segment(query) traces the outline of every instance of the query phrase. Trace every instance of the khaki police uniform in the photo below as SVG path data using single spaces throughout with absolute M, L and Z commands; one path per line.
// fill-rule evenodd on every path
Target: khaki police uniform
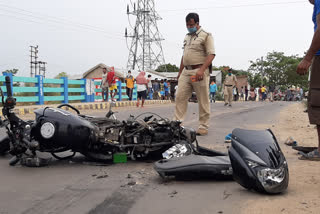
M 194 82 L 191 81 L 191 76 L 194 76 L 201 66 L 203 64 L 204 64 L 208 55 L 214 55 L 215 53 L 213 38 L 211 34 L 207 32 L 200 28 L 196 33 L 192 34 L 187 34 L 184 40 L 184 44 L 183 64 L 185 68 L 183 70 L 178 81 L 178 88 L 176 98 L 175 120 L 184 120 L 187 110 L 188 101 L 191 96 L 193 91 L 195 91 L 197 96 L 199 107 L 199 128 L 208 130 L 209 124 L 210 114 L 209 91 L 209 84 L 210 78 L 209 69 L 206 69 L 202 81 L 198 81 Z
M 233 97 L 233 89 L 236 84 L 237 80 L 235 75 L 231 74 L 231 76 L 227 75 L 224 83 L 224 98 L 226 105 L 228 102 L 230 106 L 231 105 Z

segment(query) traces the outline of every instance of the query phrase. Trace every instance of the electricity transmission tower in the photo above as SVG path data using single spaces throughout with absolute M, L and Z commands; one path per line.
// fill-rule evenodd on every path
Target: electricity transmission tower
M 129 51 L 129 55 L 127 65 L 128 70 L 133 70 L 137 69 L 145 71 L 151 70 L 155 70 L 159 65 L 164 65 L 165 63 L 161 41 L 164 40 L 161 36 L 157 26 L 157 21 L 162 19 L 155 10 L 155 5 L 154 0 L 137 0 L 136 3 L 131 4 L 134 10 L 130 12 L 129 5 L 127 7 L 127 12 L 128 16 L 131 15 L 136 16 L 135 27 L 131 26 L 133 33 L 128 35 L 127 28 L 125 30 L 125 38 L 131 38 L 131 45 L 132 46 L 128 47 Z M 130 18 L 129 23 L 130 25 Z

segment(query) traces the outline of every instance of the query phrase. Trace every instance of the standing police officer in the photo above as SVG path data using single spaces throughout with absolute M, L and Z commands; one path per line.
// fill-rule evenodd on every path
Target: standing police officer
M 236 76 L 232 74 L 232 69 L 229 69 L 228 72 L 228 74 L 225 79 L 224 84 L 224 95 L 225 105 L 226 107 L 229 103 L 230 108 L 232 106 L 233 90 L 233 89 L 236 85 L 237 81 Z
M 174 119 L 179 120 L 183 120 L 186 116 L 188 101 L 192 94 L 192 90 L 196 92 L 199 105 L 199 128 L 197 131 L 197 135 L 207 135 L 208 133 L 210 114 L 209 91 L 209 83 L 210 77 L 209 66 L 211 66 L 212 61 L 215 57 L 215 52 L 213 38 L 211 34 L 203 30 L 199 24 L 199 16 L 195 13 L 189 13 L 186 17 L 186 25 L 189 33 L 186 36 L 184 40 L 184 53 L 181 62 L 178 77 L 178 85 L 179 87 L 177 92 L 175 114 Z

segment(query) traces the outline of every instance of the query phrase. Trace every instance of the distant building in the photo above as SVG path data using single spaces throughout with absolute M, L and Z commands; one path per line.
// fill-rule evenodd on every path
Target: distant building
M 164 76 L 164 79 L 167 79 L 169 81 L 177 81 L 178 72 L 155 72 L 158 73 L 160 75 Z
M 216 81 L 214 82 L 216 83 L 218 87 L 222 85 L 222 72 L 219 70 L 214 70 L 210 75 L 210 82 L 212 81 Z
M 105 64 L 101 63 L 86 71 L 83 75 L 83 78 L 88 79 L 92 79 L 101 78 L 101 77 L 103 73 L 103 68 L 110 68 L 110 66 L 106 66 Z M 115 74 L 120 80 L 124 80 L 125 77 L 123 73 L 123 72 L 118 71 L 115 67 Z
M 146 79 L 148 75 L 151 75 L 151 79 L 153 80 L 157 79 L 159 80 L 167 78 L 161 73 L 153 71 L 145 71 L 146 75 L 145 74 Z M 131 69 L 131 73 L 135 79 L 138 76 L 139 72 L 140 71 L 132 70 Z M 126 70 L 125 75 L 127 75 L 127 71 Z
M 240 91 L 242 86 L 244 89 L 246 85 L 248 88 L 248 76 L 246 75 L 239 75 L 241 76 L 237 76 L 237 85 L 238 91 Z

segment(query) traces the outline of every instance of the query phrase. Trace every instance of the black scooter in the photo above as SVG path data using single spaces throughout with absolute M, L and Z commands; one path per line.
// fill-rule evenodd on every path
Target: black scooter
M 287 189 L 289 181 L 289 176 L 288 165 L 276 139 L 271 130 L 261 130 L 263 131 L 252 130 L 234 129 L 232 133 L 231 144 L 228 154 L 223 153 L 205 148 L 198 145 L 197 141 L 192 144 L 179 144 L 175 145 L 163 154 L 164 159 L 155 163 L 154 167 L 161 177 L 174 177 L 178 179 L 188 179 L 211 178 L 228 179 L 232 178 L 241 185 L 248 189 L 253 189 L 259 192 L 272 194 L 284 192 Z
M 171 121 L 160 116 L 155 114 L 146 116 L 142 119 L 140 119 L 143 114 L 136 117 L 130 116 L 129 120 L 121 121 L 112 118 L 113 113 L 111 108 L 105 117 L 94 117 L 80 114 L 79 110 L 68 104 L 63 104 L 55 108 L 45 107 L 35 111 L 36 117 L 34 121 L 25 121 L 19 118 L 14 112 L 14 108 L 16 104 L 16 100 L 12 95 L 12 91 L 10 85 L 10 78 L 6 77 L 7 98 L 4 101 L 4 96 L 1 90 L 3 108 L 1 109 L 5 120 L 0 120 L 0 126 L 6 128 L 8 137 L 3 138 L 0 142 L 0 153 L 5 153 L 7 150 L 13 157 L 10 161 L 10 165 L 16 165 L 19 161 L 22 165 L 31 166 L 43 166 L 48 164 L 48 159 L 39 158 L 36 152 L 46 152 L 50 153 L 59 160 L 73 157 L 78 152 L 91 159 L 97 161 L 109 161 L 113 159 L 113 155 L 117 153 L 124 153 L 132 159 L 143 158 L 150 156 L 156 157 L 175 144 L 183 142 L 192 143 L 195 139 L 196 134 L 194 130 L 182 127 L 179 121 Z M 63 157 L 59 156 L 59 153 L 69 151 L 73 152 L 71 156 Z M 73 114 L 68 111 L 62 109 L 62 107 L 66 107 L 75 111 L 77 114 Z

